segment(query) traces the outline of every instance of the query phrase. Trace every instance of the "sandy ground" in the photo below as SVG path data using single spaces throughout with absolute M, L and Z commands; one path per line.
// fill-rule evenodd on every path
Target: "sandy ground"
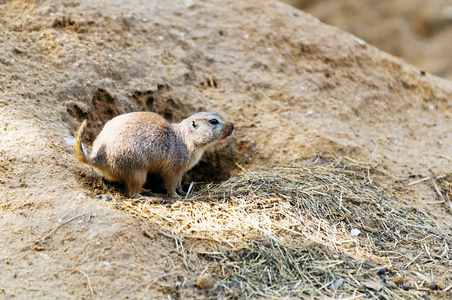
M 312 0 L 281 0 L 309 13 L 318 18 L 323 22 L 336 26 L 346 31 L 354 34 L 382 50 L 402 58 L 421 69 L 445 78 L 452 79 L 452 45 L 450 41 L 452 37 L 452 6 L 450 1 L 446 0 L 423 1 L 419 0 L 410 1 L 410 6 L 404 0 L 388 1 L 368 0 L 364 1 L 342 0 L 317 1 Z
M 237 125 L 234 136 L 207 153 L 200 165 L 187 175 L 186 181 L 220 181 L 241 170 L 237 165 L 253 169 L 285 164 L 317 155 L 339 157 L 344 156 L 378 165 L 382 172 L 373 179 L 384 185 L 398 187 L 428 176 L 450 174 L 452 167 L 451 82 L 435 77 L 373 47 L 357 37 L 322 23 L 313 17 L 286 5 L 275 2 L 200 1 L 190 9 L 181 1 L 155 1 L 123 0 L 107 5 L 102 1 L 0 1 L 0 210 L 0 295 L 7 299 L 51 299 L 168 297 L 154 281 L 184 268 L 172 263 L 174 242 L 136 217 L 114 209 L 99 198 L 85 182 L 94 176 L 93 170 L 76 162 L 71 145 L 73 131 L 83 118 L 89 118 L 91 126 L 88 135 L 91 141 L 107 120 L 120 113 L 143 110 L 155 111 L 175 122 L 199 110 L 217 110 Z M 448 203 L 428 204 L 439 200 L 430 180 L 409 187 L 404 196 L 416 205 L 427 208 L 449 227 L 452 221 Z M 186 285 L 196 291 L 192 281 Z

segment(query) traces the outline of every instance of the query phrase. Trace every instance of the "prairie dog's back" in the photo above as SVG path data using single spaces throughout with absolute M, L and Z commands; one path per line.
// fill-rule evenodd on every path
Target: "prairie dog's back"
M 98 157 L 98 162 L 101 166 L 107 164 L 113 169 L 127 170 L 146 166 L 151 167 L 149 171 L 159 172 L 163 163 L 167 161 L 169 156 L 174 155 L 181 146 L 177 141 L 177 137 L 170 123 L 159 115 L 151 112 L 134 113 L 121 115 L 107 122 L 104 128 L 94 142 L 91 157 L 94 161 Z

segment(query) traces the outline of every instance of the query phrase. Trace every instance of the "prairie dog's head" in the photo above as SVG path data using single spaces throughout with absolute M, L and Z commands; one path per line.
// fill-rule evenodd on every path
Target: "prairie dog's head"
M 226 121 L 223 116 L 216 112 L 201 112 L 193 115 L 186 119 L 181 122 L 181 125 L 186 126 L 188 134 L 193 144 L 200 147 L 207 146 L 210 144 L 212 144 L 221 139 L 225 139 L 232 134 L 234 127 L 232 123 Z

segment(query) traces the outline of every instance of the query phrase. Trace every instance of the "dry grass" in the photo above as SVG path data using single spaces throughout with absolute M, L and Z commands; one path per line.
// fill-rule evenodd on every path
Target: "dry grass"
M 452 290 L 452 265 L 451 261 L 452 231 L 441 227 L 433 218 L 423 211 L 413 207 L 394 190 L 382 187 L 371 181 L 372 166 L 351 160 L 340 162 L 308 166 L 302 164 L 253 172 L 245 172 L 219 185 L 208 185 L 187 199 L 176 201 L 168 201 L 153 197 L 121 201 L 114 204 L 146 221 L 164 235 L 174 240 L 177 255 L 173 256 L 175 264 L 184 266 L 185 272 L 177 274 L 178 281 L 183 282 L 177 288 L 163 287 L 171 293 L 188 297 L 229 298 L 337 298 L 360 299 L 367 296 L 385 299 L 406 299 L 419 298 L 425 295 L 441 297 L 450 297 Z M 189 289 L 200 275 L 207 272 L 215 277 L 215 286 L 207 292 Z M 363 287 L 362 283 L 367 281 L 382 283 L 395 281 L 397 286 L 385 287 L 379 291 Z M 436 284 L 440 291 L 432 291 L 432 283 Z M 382 267 L 386 270 L 385 275 L 377 274 Z M 361 231 L 358 235 L 352 235 L 352 229 Z

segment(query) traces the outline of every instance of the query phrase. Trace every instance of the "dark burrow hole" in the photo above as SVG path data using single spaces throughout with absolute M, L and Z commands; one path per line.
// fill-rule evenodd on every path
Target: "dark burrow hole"
M 88 119 L 88 124 L 87 129 L 83 138 L 83 142 L 90 153 L 92 144 L 106 122 L 114 117 L 123 113 L 130 112 L 119 109 L 115 99 L 105 89 L 98 89 L 93 96 L 90 103 L 71 102 L 66 105 L 67 111 L 69 115 L 68 121 L 73 131 L 77 129 L 83 120 Z M 229 179 L 235 167 L 237 147 L 233 139 L 228 139 L 219 143 L 205 152 L 200 161 L 195 167 L 184 175 L 182 180 L 183 190 L 187 191 L 191 182 L 195 182 L 197 187 L 210 183 L 218 183 Z M 159 114 L 170 122 L 178 122 L 183 119 L 196 112 L 190 105 L 183 104 L 176 98 L 170 94 L 169 89 L 166 85 L 159 85 L 157 91 L 137 91 L 132 93 L 130 101 L 135 103 L 137 107 L 129 111 L 151 111 Z M 144 188 L 150 190 L 155 193 L 166 193 L 161 176 L 149 173 Z M 112 185 L 123 193 L 127 193 L 127 189 L 123 183 L 115 183 L 104 180 L 107 184 Z M 98 193 L 98 188 L 94 190 Z M 95 172 L 93 169 L 93 176 Z
M 184 175 L 182 179 L 182 191 L 187 192 L 192 181 L 195 184 L 196 189 L 210 183 L 220 183 L 230 178 L 235 167 L 235 162 L 236 162 L 232 143 L 222 143 L 224 144 L 214 146 L 213 149 L 206 151 L 198 164 Z M 158 175 L 149 173 L 145 184 L 143 187 L 150 190 L 155 193 L 166 193 L 162 177 Z

